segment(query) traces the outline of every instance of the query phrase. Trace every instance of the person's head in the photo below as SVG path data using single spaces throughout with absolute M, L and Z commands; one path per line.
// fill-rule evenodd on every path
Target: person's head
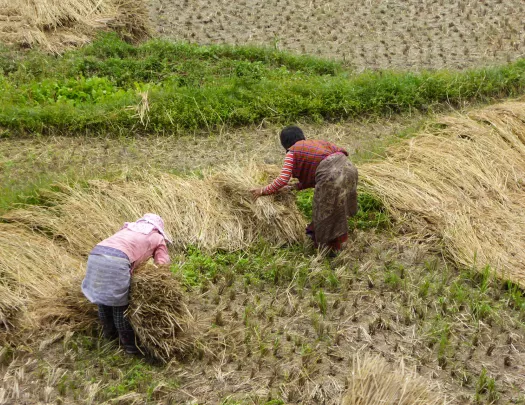
M 163 220 L 159 215 L 151 213 L 147 213 L 141 218 L 136 222 L 145 222 L 153 226 L 164 238 L 168 243 L 173 243 L 166 233 Z
M 288 126 L 283 129 L 280 134 L 280 140 L 282 145 L 287 151 L 297 142 L 305 139 L 304 133 L 299 127 L 295 126 Z
M 158 215 L 151 213 L 147 213 L 141 218 L 137 221 L 144 221 L 149 223 L 159 230 L 162 234 L 164 231 L 164 222 L 162 218 Z

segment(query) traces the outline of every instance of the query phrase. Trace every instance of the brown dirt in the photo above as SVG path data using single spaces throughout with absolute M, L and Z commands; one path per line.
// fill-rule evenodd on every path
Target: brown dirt
M 357 0 L 269 0 L 216 1 L 208 0 L 151 0 L 150 7 L 153 24 L 160 36 L 202 44 L 260 44 L 271 47 L 330 58 L 342 59 L 359 70 L 386 68 L 417 70 L 421 69 L 464 68 L 506 62 L 523 56 L 525 52 L 525 33 L 522 22 L 525 5 L 522 0 L 491 0 L 474 2 L 466 0 L 395 0 L 386 2 L 378 0 L 361 1 Z

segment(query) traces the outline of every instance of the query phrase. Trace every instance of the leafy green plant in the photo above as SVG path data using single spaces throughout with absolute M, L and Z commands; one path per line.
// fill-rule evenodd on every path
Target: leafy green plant
M 400 288 L 401 284 L 401 279 L 398 274 L 394 271 L 389 270 L 385 272 L 385 278 L 384 280 L 386 285 L 393 289 L 393 290 L 397 290 Z
M 349 227 L 356 229 L 387 229 L 390 225 L 390 220 L 387 212 L 384 206 L 380 200 L 374 196 L 365 192 L 360 192 L 358 195 L 358 211 L 355 217 L 349 218 Z

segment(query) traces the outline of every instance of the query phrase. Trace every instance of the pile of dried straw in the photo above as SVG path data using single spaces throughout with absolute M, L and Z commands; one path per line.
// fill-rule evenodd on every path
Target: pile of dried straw
M 173 277 L 168 269 L 162 266 L 158 267 L 151 264 L 147 264 L 136 270 L 132 278 L 132 285 L 130 291 L 130 306 L 127 313 L 130 321 L 144 349 L 156 358 L 166 362 L 174 357 L 187 354 L 192 350 L 196 333 L 196 323 L 186 305 L 178 283 Z
M 22 326 L 30 326 L 34 320 L 28 314 L 29 308 L 36 300 L 46 297 L 54 297 L 59 290 L 61 281 L 83 272 L 82 263 L 80 259 L 69 254 L 63 249 L 56 245 L 53 241 L 35 233 L 11 224 L 0 224 L 0 329 L 7 330 L 15 324 Z
M 132 221 L 149 211 L 163 216 L 168 233 L 173 237 L 174 248 L 179 250 L 191 245 L 210 251 L 221 249 L 232 251 L 246 247 L 260 237 L 275 245 L 301 241 L 304 237 L 304 219 L 297 209 L 293 198 L 286 195 L 261 198 L 253 202 L 249 190 L 268 181 L 279 171 L 273 167 L 259 167 L 253 164 L 246 167 L 225 167 L 219 172 L 207 173 L 204 178 L 142 173 L 136 180 L 112 182 L 92 181 L 87 189 L 80 186 L 65 186 L 58 192 L 50 193 L 47 197 L 52 207 L 32 207 L 26 210 L 15 211 L 5 215 L 6 219 L 23 223 L 35 229 L 42 229 L 56 237 L 62 238 L 71 252 L 85 255 L 99 242 L 117 231 L 125 221 Z
M 139 39 L 148 35 L 148 13 L 144 2 L 140 0 L 135 1 L 129 0 L 0 0 L 0 42 L 25 46 L 39 45 L 53 52 L 58 52 L 69 46 L 81 45 L 89 41 L 97 30 L 104 29 L 110 29 L 119 31 L 133 39 Z
M 143 348 L 151 355 L 160 360 L 166 362 L 175 357 L 187 355 L 191 351 L 198 336 L 197 324 L 188 309 L 184 301 L 184 297 L 177 281 L 173 278 L 168 268 L 156 266 L 148 263 L 135 271 L 133 275 L 128 313 L 129 320 L 132 325 Z M 65 331 L 76 331 L 92 329 L 98 325 L 96 306 L 90 303 L 83 295 L 80 287 L 83 276 L 67 277 L 57 282 L 58 287 L 53 295 L 48 295 L 36 298 L 33 303 L 28 309 L 28 314 L 34 322 L 34 326 L 42 330 Z
M 83 294 L 81 290 L 81 284 L 85 274 L 81 274 L 76 276 L 64 277 L 57 282 L 58 287 L 55 295 L 49 295 L 36 299 L 28 309 L 32 318 L 39 329 L 50 329 L 56 331 L 84 331 L 93 329 L 98 323 L 97 307 L 89 302 Z
M 383 359 L 377 356 L 365 355 L 362 359 L 358 355 L 354 359 L 353 369 L 349 379 L 349 387 L 342 401 L 342 405 L 372 405 L 385 404 L 408 405 L 446 405 L 446 399 L 436 390 L 432 388 L 430 383 L 415 373 L 405 369 L 402 362 L 395 370 Z
M 447 252 L 459 265 L 482 267 L 490 264 L 500 276 L 525 286 L 525 151 L 525 102 L 511 102 L 472 112 L 467 116 L 445 117 L 418 136 L 392 148 L 384 161 L 365 165 L 360 170 L 363 180 L 371 191 L 379 196 L 395 218 L 425 236 L 437 234 L 443 241 Z

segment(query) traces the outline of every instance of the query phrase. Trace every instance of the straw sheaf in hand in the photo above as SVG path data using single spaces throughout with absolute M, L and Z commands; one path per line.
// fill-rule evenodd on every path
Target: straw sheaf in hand
M 403 363 L 394 368 L 379 356 L 365 355 L 362 357 L 354 356 L 353 369 L 349 379 L 349 387 L 344 396 L 341 405 L 372 405 L 385 404 L 408 405 L 446 405 L 446 398 L 432 386 L 429 381 L 404 368 Z
M 0 0 L 0 42 L 7 44 L 14 44 L 26 46 L 39 45 L 52 52 L 61 52 L 66 48 L 85 44 L 94 36 L 97 30 L 106 29 L 116 30 L 133 40 L 149 37 L 148 18 L 148 13 L 145 3 L 140 0 L 27 0 Z
M 217 189 L 221 198 L 230 201 L 232 213 L 242 219 L 242 223 L 252 225 L 243 229 L 256 231 L 249 239 L 257 238 L 257 233 L 265 224 L 268 229 L 264 232 L 272 231 L 277 234 L 268 238 L 272 240 L 282 240 L 288 242 L 301 241 L 304 234 L 305 223 L 303 218 L 296 208 L 295 203 L 295 196 L 291 193 L 283 191 L 271 197 L 262 197 L 254 201 L 250 190 L 269 183 L 279 175 L 279 167 L 268 165 L 263 166 L 252 163 L 241 170 L 236 166 L 226 166 L 216 173 L 209 176 L 210 181 Z
M 253 201 L 249 189 L 269 182 L 268 167 L 251 164 L 247 167 L 231 166 L 205 174 L 204 178 L 145 173 L 137 174 L 134 180 L 112 182 L 92 181 L 88 188 L 77 186 L 63 186 L 60 191 L 47 193 L 46 197 L 51 207 L 33 207 L 8 213 L 3 218 L 22 223 L 34 229 L 40 229 L 64 241 L 71 252 L 87 255 L 92 247 L 118 230 L 125 221 L 131 221 L 140 217 L 146 212 L 153 212 L 162 216 L 173 241 L 173 249 L 182 250 L 191 244 L 209 252 L 218 249 L 233 251 L 247 247 L 257 239 L 262 238 L 275 246 L 304 240 L 304 220 L 291 196 L 269 196 Z M 279 170 L 269 168 L 273 173 Z
M 467 116 L 444 117 L 438 122 L 439 126 L 431 126 L 422 134 L 391 149 L 388 156 L 384 161 L 368 164 L 360 169 L 363 181 L 371 192 L 379 196 L 397 221 L 403 221 L 423 236 L 437 234 L 442 238 L 447 252 L 459 265 L 480 268 L 490 264 L 500 277 L 511 280 L 525 287 L 525 166 L 525 102 L 509 102 L 473 112 Z
M 130 290 L 130 304 L 127 314 L 143 348 L 157 359 L 167 362 L 174 357 L 187 355 L 192 349 L 198 334 L 197 324 L 186 305 L 178 283 L 173 277 L 167 266 L 156 266 L 148 263 L 135 271 L 132 278 L 132 284 Z

